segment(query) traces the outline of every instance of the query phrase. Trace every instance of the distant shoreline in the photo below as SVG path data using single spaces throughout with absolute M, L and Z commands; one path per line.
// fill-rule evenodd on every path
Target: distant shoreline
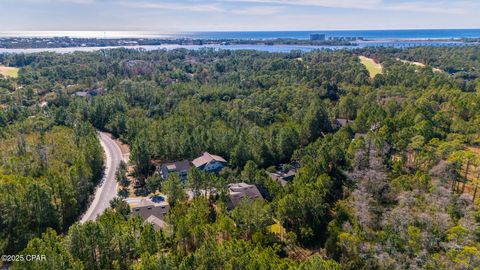
M 140 39 L 199 39 L 208 40 L 231 39 L 249 39 L 264 40 L 282 38 L 289 39 L 309 39 L 311 34 L 324 34 L 328 37 L 363 37 L 369 40 L 393 40 L 416 39 L 450 39 L 473 38 L 480 38 L 480 29 L 398 29 L 394 30 L 310 30 L 288 31 L 202 31 L 167 32 L 149 31 L 0 31 L 0 39 L 11 37 L 38 38 L 69 37 L 76 38 L 119 39 L 137 38 Z
M 257 45 L 238 44 L 228 45 L 216 44 L 194 45 L 165 44 L 161 45 L 141 45 L 119 46 L 68 47 L 56 48 L 0 48 L 0 54 L 12 54 L 23 53 L 27 54 L 34 53 L 50 52 L 64 54 L 79 52 L 93 52 L 101 50 L 116 49 L 133 49 L 150 51 L 157 50 L 172 50 L 177 49 L 198 50 L 203 49 L 226 50 L 254 50 L 275 53 L 287 53 L 294 51 L 309 52 L 315 50 L 323 50 L 360 49 L 368 47 L 381 47 L 404 48 L 427 46 L 434 46 L 438 47 L 445 46 L 451 47 L 466 46 L 480 45 L 480 43 L 451 42 L 425 41 L 391 42 L 386 41 L 384 42 L 364 42 L 353 45 L 340 45 L 336 46 L 328 45 Z
M 84 38 L 63 36 L 49 37 L 40 37 L 12 36 L 17 32 L 12 32 L 10 37 L 1 37 L 5 32 L 0 32 L 0 51 L 9 52 L 8 50 L 19 50 L 56 49 L 60 51 L 65 48 L 71 48 L 81 50 L 90 50 L 87 48 L 115 48 L 119 47 L 132 48 L 139 47 L 148 49 L 153 46 L 165 47 L 167 50 L 171 47 L 210 47 L 240 47 L 245 46 L 249 49 L 257 49 L 248 46 L 312 46 L 306 49 L 325 48 L 349 48 L 373 46 L 399 47 L 426 46 L 459 46 L 480 43 L 480 38 L 466 38 L 425 37 L 425 31 L 417 33 L 418 32 L 404 33 L 408 30 L 398 31 L 383 31 L 372 38 L 372 33 L 359 31 L 346 31 L 326 33 L 302 32 L 220 32 L 190 33 L 179 33 L 177 38 L 107 38 L 105 33 L 103 38 Z M 408 37 L 402 38 L 394 38 L 399 32 Z M 472 35 L 472 33 L 461 32 L 466 30 L 459 30 L 457 34 Z M 47 32 L 51 34 L 69 34 L 61 32 Z M 438 35 L 446 35 L 442 32 L 433 31 Z M 478 31 L 478 36 L 480 37 L 480 30 L 468 30 L 472 31 Z M 281 37 L 271 38 L 274 34 Z M 32 35 L 38 32 L 27 32 Z M 139 31 L 138 35 L 145 34 Z

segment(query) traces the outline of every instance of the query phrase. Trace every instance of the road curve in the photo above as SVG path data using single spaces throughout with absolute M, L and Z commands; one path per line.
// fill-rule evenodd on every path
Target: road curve
M 120 148 L 110 136 L 109 134 L 102 132 L 98 132 L 98 137 L 105 153 L 106 159 L 104 176 L 95 192 L 95 198 L 79 222 L 84 223 L 90 220 L 94 220 L 108 208 L 111 200 L 117 196 L 117 183 L 115 178 L 115 174 L 119 165 L 123 158 L 123 156 Z

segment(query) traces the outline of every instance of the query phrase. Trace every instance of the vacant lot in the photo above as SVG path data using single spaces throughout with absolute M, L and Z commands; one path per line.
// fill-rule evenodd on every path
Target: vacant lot
M 18 77 L 18 73 L 19 69 L 14 67 L 12 67 L 0 66 L 0 74 L 4 76 L 10 77 L 14 77 L 14 78 Z
M 417 66 L 422 68 L 427 66 L 424 63 L 412 61 L 404 60 L 398 58 L 396 59 L 406 64 L 409 64 Z M 443 72 L 443 71 L 437 68 L 432 68 L 432 70 L 436 72 L 441 72 L 439 73 Z
M 378 74 L 381 74 L 383 70 L 383 68 L 381 64 L 379 64 L 373 59 L 362 56 L 359 56 L 361 63 L 365 65 L 370 74 L 370 77 L 373 78 Z

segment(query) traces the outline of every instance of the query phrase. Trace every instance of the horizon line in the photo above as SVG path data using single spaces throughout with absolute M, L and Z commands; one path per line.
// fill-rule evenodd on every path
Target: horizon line
M 414 30 L 419 31 L 452 30 L 480 30 L 480 27 L 471 28 L 467 27 L 468 28 L 390 28 L 368 29 L 346 29 L 348 28 L 340 29 L 291 29 L 267 30 L 269 29 L 261 30 L 237 30 L 239 29 L 231 30 L 176 30 L 172 31 L 164 30 L 1 30 L 0 28 L 0 33 L 4 32 L 146 32 L 169 33 L 179 33 L 212 32 L 300 32 L 319 31 L 323 31 L 327 32 L 332 31 L 412 31 Z

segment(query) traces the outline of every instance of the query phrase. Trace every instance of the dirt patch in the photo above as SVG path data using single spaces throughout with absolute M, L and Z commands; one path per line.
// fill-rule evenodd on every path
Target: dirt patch
M 0 66 L 0 75 L 2 75 L 7 77 L 11 77 L 15 78 L 19 76 L 18 75 L 19 68 L 3 66 Z
M 118 145 L 121 150 L 123 157 L 126 162 L 129 160 L 130 153 L 130 149 L 129 145 L 128 145 L 124 143 L 120 140 L 119 139 L 115 139 L 115 143 Z
M 419 62 L 404 60 L 397 58 L 398 61 L 400 61 L 405 64 L 408 64 L 420 67 L 422 68 L 427 67 L 427 65 L 423 63 Z M 437 72 L 442 73 L 443 71 L 437 68 L 433 68 L 432 66 L 432 70 L 435 72 Z
M 480 147 L 468 147 L 469 150 L 475 153 L 480 157 Z

